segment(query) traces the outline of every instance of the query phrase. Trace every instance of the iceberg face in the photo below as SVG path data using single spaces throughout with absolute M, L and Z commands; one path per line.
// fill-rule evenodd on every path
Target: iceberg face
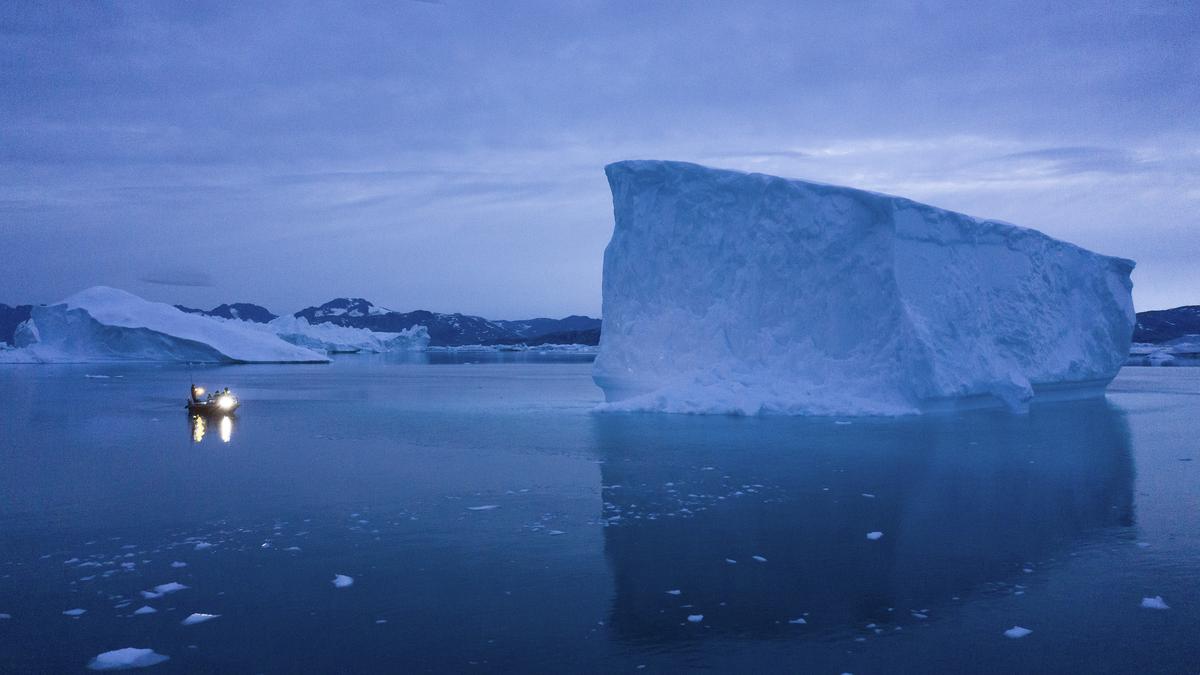
M 1004 404 L 1019 411 L 1038 398 L 1100 394 L 1127 357 L 1134 320 L 1130 277 L 1133 261 L 1099 255 L 1028 229 L 951 212 L 901 198 L 847 188 L 709 168 L 679 162 L 627 161 L 606 166 L 614 202 L 615 230 L 604 257 L 603 330 L 593 378 L 606 394 L 605 409 L 693 412 L 887 415 Z
M 329 353 L 337 353 L 419 351 L 428 347 L 430 338 L 427 328 L 419 325 L 397 332 L 377 332 L 362 328 L 356 328 L 327 323 L 310 324 L 306 318 L 286 314 L 273 320 L 264 326 L 284 340 L 303 347 Z
M 228 321 L 183 312 L 170 305 L 150 302 L 129 293 L 108 287 L 93 287 L 54 305 L 33 307 L 31 320 L 18 327 L 16 338 L 21 348 L 0 353 L 0 360 L 11 362 L 79 362 L 119 360 L 217 362 L 328 362 L 326 355 L 288 343 L 269 331 L 261 330 L 246 322 Z

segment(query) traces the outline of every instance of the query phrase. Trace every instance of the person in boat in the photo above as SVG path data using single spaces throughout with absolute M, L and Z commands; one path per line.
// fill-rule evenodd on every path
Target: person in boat
M 193 403 L 200 403 L 201 401 L 200 397 L 204 394 L 204 389 L 193 384 L 191 387 L 191 397 Z

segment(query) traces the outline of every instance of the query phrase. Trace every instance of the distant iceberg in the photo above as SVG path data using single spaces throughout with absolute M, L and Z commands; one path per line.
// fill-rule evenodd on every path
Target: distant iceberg
M 169 304 L 150 302 L 122 290 L 97 285 L 56 304 L 33 307 L 30 319 L 17 328 L 14 338 L 17 348 L 0 351 L 0 362 L 59 363 L 109 361 L 170 361 L 248 363 L 288 362 L 293 363 L 328 362 L 327 355 L 291 343 L 248 322 L 224 320 L 183 312 Z
M 286 314 L 259 326 L 296 345 L 328 353 L 353 353 L 364 352 L 381 353 L 403 351 L 421 351 L 428 347 L 431 338 L 425 326 L 417 325 L 399 332 L 378 332 L 363 328 L 346 327 L 330 323 L 310 324 L 306 318 Z
M 1100 395 L 1128 354 L 1134 321 L 1130 277 L 1133 261 L 1096 254 L 1029 229 L 963 215 L 904 199 L 860 190 L 664 161 L 625 161 L 606 167 L 614 201 L 615 229 L 603 262 L 603 329 L 593 377 L 608 399 L 602 409 L 708 413 L 763 413 L 888 415 L 996 405 L 1022 410 L 1035 398 Z

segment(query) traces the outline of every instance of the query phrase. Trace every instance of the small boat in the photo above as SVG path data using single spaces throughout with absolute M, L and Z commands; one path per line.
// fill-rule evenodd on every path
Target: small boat
M 230 415 L 241 405 L 238 399 L 227 387 L 222 391 L 206 394 L 204 389 L 193 384 L 191 388 L 191 395 L 187 401 L 187 408 L 190 413 L 198 415 Z

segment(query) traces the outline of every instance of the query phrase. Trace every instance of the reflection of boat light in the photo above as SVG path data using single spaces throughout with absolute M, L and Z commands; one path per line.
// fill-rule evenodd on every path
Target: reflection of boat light
M 200 443 L 208 432 L 208 424 L 214 420 L 215 416 L 208 416 L 200 414 L 191 414 L 190 418 L 191 426 L 191 437 L 193 443 Z M 229 443 L 234 429 L 234 417 L 230 415 L 222 415 L 219 419 L 215 420 L 218 433 L 222 442 Z

